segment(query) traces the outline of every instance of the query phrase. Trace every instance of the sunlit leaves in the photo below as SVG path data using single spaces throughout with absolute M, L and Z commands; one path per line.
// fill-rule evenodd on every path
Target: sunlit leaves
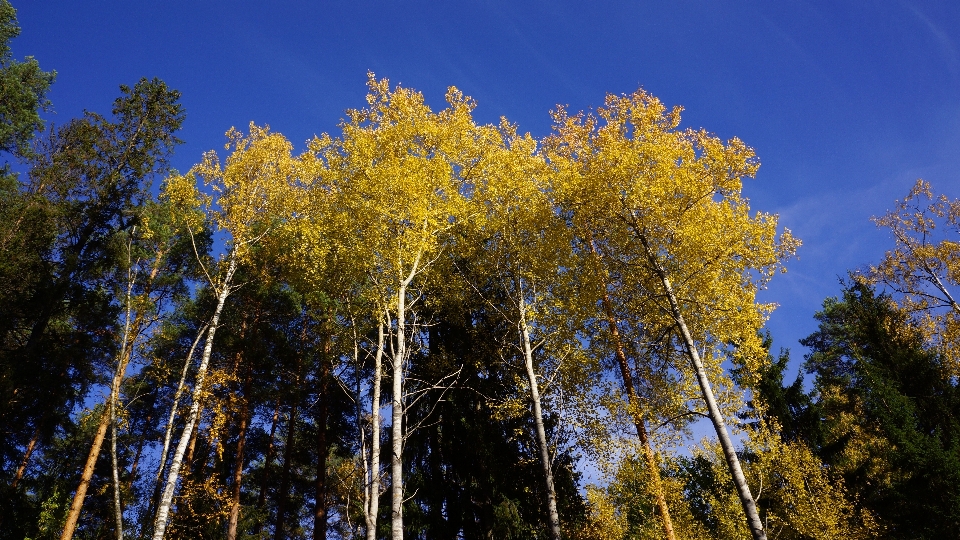
M 938 347 L 950 360 L 947 364 L 947 375 L 960 375 L 960 306 L 954 296 L 960 277 L 960 244 L 955 234 L 960 230 L 960 200 L 950 200 L 944 195 L 935 195 L 929 183 L 919 179 L 905 199 L 896 203 L 895 209 L 874 220 L 877 225 L 890 231 L 895 239 L 895 248 L 887 252 L 880 264 L 870 269 L 866 277 L 889 288 L 896 293 L 895 299 L 899 306 L 911 314 L 923 330 L 928 341 Z

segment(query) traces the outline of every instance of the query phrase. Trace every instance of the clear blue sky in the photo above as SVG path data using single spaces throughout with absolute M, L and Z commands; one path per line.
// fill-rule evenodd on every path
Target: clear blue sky
M 839 292 L 837 279 L 849 269 L 878 260 L 892 241 L 869 222 L 870 216 L 882 214 L 921 176 L 952 197 L 960 197 L 960 1 L 787 1 L 436 1 L 372 0 L 296 2 L 155 1 L 151 0 L 78 2 L 13 0 L 24 32 L 12 43 L 15 56 L 32 55 L 59 75 L 50 95 L 55 107 L 54 122 L 63 122 L 86 109 L 107 112 L 120 84 L 157 76 L 182 92 L 187 119 L 174 165 L 184 171 L 207 149 L 222 148 L 224 132 L 231 126 L 245 127 L 252 120 L 286 134 L 296 145 L 321 132 L 335 132 L 344 109 L 364 105 L 366 70 L 424 92 L 429 102 L 441 104 L 446 86 L 455 85 L 478 101 L 477 118 L 490 123 L 502 115 L 539 137 L 550 130 L 548 111 L 560 102 L 575 110 L 600 105 L 606 92 L 629 93 L 641 85 L 669 105 L 683 105 L 685 126 L 706 128 L 724 138 L 737 136 L 756 149 L 763 166 L 745 190 L 755 209 L 774 213 L 805 242 L 798 260 L 790 261 L 788 274 L 776 277 L 761 299 L 781 304 L 769 324 L 777 347 L 791 347 L 798 358 L 803 349 L 795 342 L 816 328 L 812 316 L 825 297 Z

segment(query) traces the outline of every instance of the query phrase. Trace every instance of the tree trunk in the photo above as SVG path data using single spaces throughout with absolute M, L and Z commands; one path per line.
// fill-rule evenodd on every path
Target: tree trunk
M 295 439 L 297 412 L 299 400 L 295 396 L 292 402 L 284 451 L 281 477 L 281 481 L 277 495 L 277 511 L 274 532 L 274 540 L 282 540 L 285 538 L 284 531 L 284 526 L 289 487 L 290 473 L 290 467 L 293 455 L 293 447 Z
M 108 398 L 109 411 L 105 411 L 102 416 L 83 470 L 80 483 L 74 496 L 61 536 L 61 540 L 68 540 L 72 539 L 82 507 L 108 427 L 115 425 L 114 417 L 115 413 L 114 409 L 123 375 L 130 358 L 130 349 L 124 346 L 121 350 L 118 360 L 118 364 L 111 385 L 111 392 Z M 124 343 L 128 340 L 129 324 L 125 330 Z M 115 434 L 114 432 L 112 448 L 112 454 L 115 453 Z M 119 484 L 115 482 L 115 500 L 119 489 Z M 118 516 L 118 525 L 121 520 Z
M 245 379 L 242 401 L 242 405 L 236 455 L 232 478 L 233 482 L 231 498 L 231 503 L 226 536 L 227 540 L 236 540 L 239 517 L 245 442 L 247 429 L 250 419 L 249 399 L 252 367 L 248 367 Z
M 384 324 L 382 320 L 378 327 L 378 346 L 374 358 L 374 367 L 371 404 L 371 449 L 369 471 L 369 482 L 366 488 L 365 514 L 366 530 L 366 540 L 376 540 L 376 532 L 379 509 L 380 485 L 380 439 L 381 435 L 380 430 L 381 419 L 380 414 L 380 407 L 382 376 L 382 360 L 385 342 Z
M 191 362 L 197 346 L 202 337 L 209 327 L 209 324 L 205 324 L 198 333 L 186 357 L 179 382 L 173 398 L 170 414 L 166 426 L 164 440 L 162 449 L 159 459 L 159 464 L 155 479 L 152 499 L 150 509 L 158 504 L 161 493 L 161 486 L 162 474 L 165 469 L 175 421 L 179 406 L 179 401 L 184 390 L 187 376 Z
M 329 356 L 331 349 L 331 337 L 328 329 L 324 329 L 318 376 L 319 381 L 317 411 L 315 418 L 317 429 L 316 451 L 317 455 L 317 468 L 315 486 L 315 502 L 313 540 L 326 540 L 327 530 L 327 502 L 328 498 L 326 461 L 329 450 L 327 438 L 328 411 L 329 407 L 328 384 L 331 364 Z
M 544 472 L 547 491 L 547 505 L 551 540 L 561 540 L 561 533 L 550 454 L 544 427 L 537 376 L 534 369 L 533 354 L 526 317 L 526 308 L 521 280 L 517 277 L 517 293 L 519 298 L 520 328 L 526 371 L 530 385 L 530 395 L 538 442 L 541 452 L 541 460 Z
M 299 388 L 300 388 L 303 365 L 303 356 L 306 350 L 307 324 L 307 319 L 305 314 L 301 335 L 301 341 L 296 370 L 296 374 L 291 399 L 291 408 L 287 436 L 285 444 L 280 486 L 277 498 L 277 510 L 274 534 L 275 540 L 284 540 L 284 526 L 289 487 L 291 462 L 293 458 L 293 447 L 295 440 L 298 406 L 300 401 Z
M 392 423 L 391 427 L 392 441 L 391 470 L 391 540 L 403 540 L 403 493 L 402 454 L 404 438 L 403 426 L 404 408 L 403 390 L 404 374 L 404 366 L 407 354 L 406 347 L 407 342 L 406 325 L 406 296 L 408 288 L 420 270 L 421 250 L 415 258 L 408 275 L 400 282 L 397 292 L 397 324 L 392 371 L 393 376 L 392 387 Z
M 116 532 L 117 540 L 123 540 L 122 504 L 121 503 L 120 490 L 119 469 L 117 455 L 117 420 L 116 413 L 117 399 L 115 394 L 110 407 L 111 437 L 111 452 L 112 474 L 114 488 L 113 493 L 114 506 L 116 525 Z
M 231 290 L 231 281 L 237 265 L 236 256 L 236 251 L 232 250 L 230 256 L 230 263 L 219 293 L 217 306 L 211 319 L 201 363 L 198 369 L 197 378 L 193 393 L 193 401 L 187 423 L 182 434 L 170 468 L 165 488 L 157 512 L 153 540 L 159 540 L 163 539 L 182 462 L 188 440 L 192 437 L 199 413 L 200 400 L 202 399 L 203 387 L 212 351 L 214 338 L 224 304 Z
M 268 469 L 270 463 L 273 457 L 275 446 L 275 437 L 279 419 L 279 414 L 281 406 L 281 401 L 278 395 L 275 404 L 275 408 L 273 413 L 268 445 L 264 463 L 263 471 L 261 475 L 261 483 L 258 496 L 257 504 L 257 508 L 261 508 L 265 505 L 267 484 L 269 478 Z
M 708 407 L 709 415 L 715 429 L 747 519 L 747 522 L 754 540 L 766 540 L 766 535 L 757 508 L 742 470 L 738 457 L 713 393 L 709 380 L 695 343 L 687 326 L 671 284 L 666 272 L 651 249 L 644 235 L 639 236 L 648 258 L 663 287 L 669 302 L 672 315 L 678 327 L 689 357 L 693 365 L 703 397 Z
M 182 461 L 181 469 L 183 471 L 183 476 L 190 475 L 193 469 L 193 462 L 196 446 L 200 431 L 200 427 L 196 427 L 193 431 L 187 448 L 187 451 Z M 199 425 L 204 407 L 202 402 L 196 413 L 195 425 Z
M 40 429 L 38 426 L 34 432 L 29 442 L 22 460 L 15 474 L 15 476 L 11 484 L 11 489 L 15 490 L 19 482 L 22 478 L 26 469 L 39 437 Z
M 98 428 L 81 476 L 81 480 L 73 499 L 61 536 L 61 540 L 68 540 L 72 539 L 87 490 L 89 486 L 102 445 L 105 436 L 110 423 L 110 416 L 107 411 L 103 411 Z
M 403 387 L 404 365 L 406 354 L 406 327 L 405 322 L 406 300 L 406 290 L 409 280 L 403 282 L 397 293 L 397 323 L 392 371 L 392 418 L 391 433 L 392 437 L 391 470 L 391 540 L 403 540 L 403 516 L 402 512 L 403 494 L 402 461 L 403 435 Z
M 117 540 L 123 540 L 123 522 L 122 515 L 121 490 L 117 452 L 117 409 L 119 402 L 120 387 L 125 373 L 128 358 L 134 345 L 130 343 L 131 321 L 131 313 L 132 307 L 131 300 L 134 281 L 133 265 L 131 255 L 132 244 L 128 244 L 128 277 L 126 296 L 126 314 L 120 355 L 110 394 L 111 451 L 111 456 L 113 487 L 113 493 Z M 139 331 L 141 317 L 138 315 L 135 324 Z
M 636 386 L 624 351 L 621 337 L 610 298 L 605 289 L 602 300 L 605 315 L 615 349 L 615 353 L 623 384 L 626 390 L 628 405 L 643 451 L 644 457 L 653 487 L 658 513 L 661 519 L 666 540 L 675 540 L 675 535 L 669 509 L 666 502 L 658 464 L 649 440 L 639 398 L 636 394 Z M 596 261 L 600 263 L 600 256 L 595 246 L 592 235 L 588 229 L 588 240 L 591 251 Z

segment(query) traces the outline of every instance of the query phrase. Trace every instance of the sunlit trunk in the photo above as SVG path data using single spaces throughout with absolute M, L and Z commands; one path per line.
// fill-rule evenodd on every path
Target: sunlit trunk
M 107 411 L 103 411 L 96 434 L 81 475 L 81 480 L 75 493 L 61 536 L 61 540 L 68 540 L 72 539 L 80 513 L 94 470 L 107 430 L 110 424 L 110 416 Z
M 423 253 L 419 252 L 415 258 L 408 275 L 400 282 L 397 292 L 397 324 L 394 344 L 392 394 L 392 423 L 391 428 L 392 438 L 391 473 L 391 540 L 403 540 L 403 517 L 402 510 L 403 498 L 402 453 L 404 439 L 403 420 L 404 415 L 403 382 L 408 340 L 406 324 L 407 307 L 406 305 L 408 288 L 419 271 L 420 258 Z
M 605 289 L 602 298 L 602 303 L 608 327 L 613 343 L 621 378 L 627 395 L 628 407 L 638 435 L 655 496 L 657 509 L 663 525 L 665 538 L 669 540 L 675 540 L 675 535 L 662 484 L 659 467 L 649 439 L 639 398 L 636 394 L 636 388 L 630 367 L 625 354 L 621 336 L 610 298 Z M 596 261 L 600 263 L 600 257 L 593 240 L 592 234 L 588 231 L 588 240 L 591 251 Z M 603 282 L 604 290 L 608 284 Z
M 667 296 L 674 321 L 677 325 L 683 342 L 693 366 L 704 400 L 707 405 L 711 421 L 715 429 L 743 508 L 747 518 L 747 522 L 754 540 L 766 540 L 766 535 L 754 500 L 746 480 L 738 457 L 721 412 L 715 398 L 706 372 L 695 343 L 687 326 L 671 283 L 664 269 L 650 247 L 645 237 L 641 235 L 640 239 L 644 247 L 647 258 L 656 273 Z
M 173 397 L 170 413 L 166 425 L 163 446 L 158 462 L 158 467 L 154 482 L 153 495 L 151 505 L 151 509 L 159 503 L 159 498 L 161 494 L 162 480 L 162 474 L 165 469 L 173 433 L 174 424 L 179 407 L 179 402 L 185 387 L 187 375 L 197 346 L 205 333 L 208 329 L 210 325 L 203 325 L 200 330 L 187 354 L 179 381 Z
M 16 489 L 19 482 L 21 480 L 26 469 L 39 437 L 40 431 L 39 427 L 37 427 L 32 436 L 25 451 L 24 456 L 16 472 L 13 480 L 11 484 L 11 489 Z
M 527 309 L 524 297 L 524 292 L 521 279 L 517 276 L 516 280 L 519 312 L 520 316 L 519 326 L 525 363 L 526 372 L 530 386 L 530 394 L 538 444 L 540 448 L 541 461 L 544 472 L 547 491 L 547 505 L 550 530 L 552 540 L 560 540 L 561 533 L 553 474 L 549 449 L 546 437 L 541 406 L 541 401 L 538 384 L 538 379 L 534 367 L 533 355 L 526 315 Z
M 366 498 L 365 507 L 366 540 L 376 540 L 376 530 L 379 507 L 380 485 L 380 462 L 381 458 L 380 433 L 381 424 L 380 407 L 382 376 L 382 362 L 385 339 L 384 325 L 382 321 L 378 326 L 378 343 L 376 352 L 374 356 L 374 367 L 371 402 L 371 445 L 369 467 L 369 477 L 365 493 Z
M 227 540 L 236 540 L 240 509 L 240 499 L 242 484 L 242 476 L 244 460 L 244 454 L 247 429 L 250 419 L 249 401 L 251 378 L 251 368 L 248 366 L 243 389 L 243 395 L 241 401 L 240 421 L 238 439 L 232 478 L 232 488 L 230 509 L 226 536 Z
M 158 509 L 154 529 L 153 540 L 162 540 L 164 536 L 184 454 L 189 440 L 192 436 L 198 419 L 200 402 L 202 398 L 203 387 L 213 347 L 213 340 L 218 326 L 221 313 L 226 300 L 231 290 L 231 283 L 237 264 L 235 251 L 231 251 L 229 266 L 219 292 L 218 301 L 215 311 L 210 323 L 201 363 L 199 367 L 193 393 L 193 401 L 187 423 L 180 438 L 170 469 L 164 491 Z
M 403 493 L 402 462 L 403 434 L 403 387 L 404 365 L 406 350 L 406 327 L 405 323 L 406 299 L 406 283 L 398 290 L 397 309 L 397 324 L 394 345 L 394 351 L 392 375 L 392 419 L 391 432 L 392 436 L 391 471 L 391 540 L 403 540 L 403 517 L 402 513 Z

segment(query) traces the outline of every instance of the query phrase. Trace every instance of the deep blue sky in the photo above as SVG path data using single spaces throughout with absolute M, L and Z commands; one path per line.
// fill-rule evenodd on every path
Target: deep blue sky
M 187 120 L 174 166 L 185 171 L 207 149 L 221 149 L 227 128 L 265 122 L 298 144 L 321 132 L 334 132 L 345 108 L 364 106 L 366 71 L 424 92 L 429 102 L 441 105 L 446 87 L 453 84 L 478 101 L 477 119 L 491 123 L 502 115 L 539 137 L 550 130 L 548 111 L 560 102 L 576 110 L 601 104 L 606 92 L 629 93 L 641 85 L 669 105 L 683 105 L 685 126 L 702 127 L 726 139 L 736 135 L 755 148 L 763 164 L 757 178 L 744 188 L 755 209 L 774 213 L 805 242 L 798 260 L 790 261 L 788 274 L 776 277 L 761 299 L 781 304 L 769 323 L 777 346 L 803 352 L 796 341 L 816 328 L 812 316 L 826 296 L 838 294 L 837 278 L 852 268 L 878 260 L 892 242 L 868 218 L 884 213 L 921 176 L 952 197 L 960 197 L 960 2 L 950 1 L 649 1 L 456 1 L 354 0 L 349 2 L 129 1 L 66 2 L 14 0 L 23 32 L 12 44 L 15 56 L 34 55 L 45 69 L 56 69 L 59 75 L 50 95 L 55 107 L 54 122 L 63 122 L 86 109 L 107 112 L 120 83 L 132 84 L 142 76 L 161 78 L 182 92 Z

